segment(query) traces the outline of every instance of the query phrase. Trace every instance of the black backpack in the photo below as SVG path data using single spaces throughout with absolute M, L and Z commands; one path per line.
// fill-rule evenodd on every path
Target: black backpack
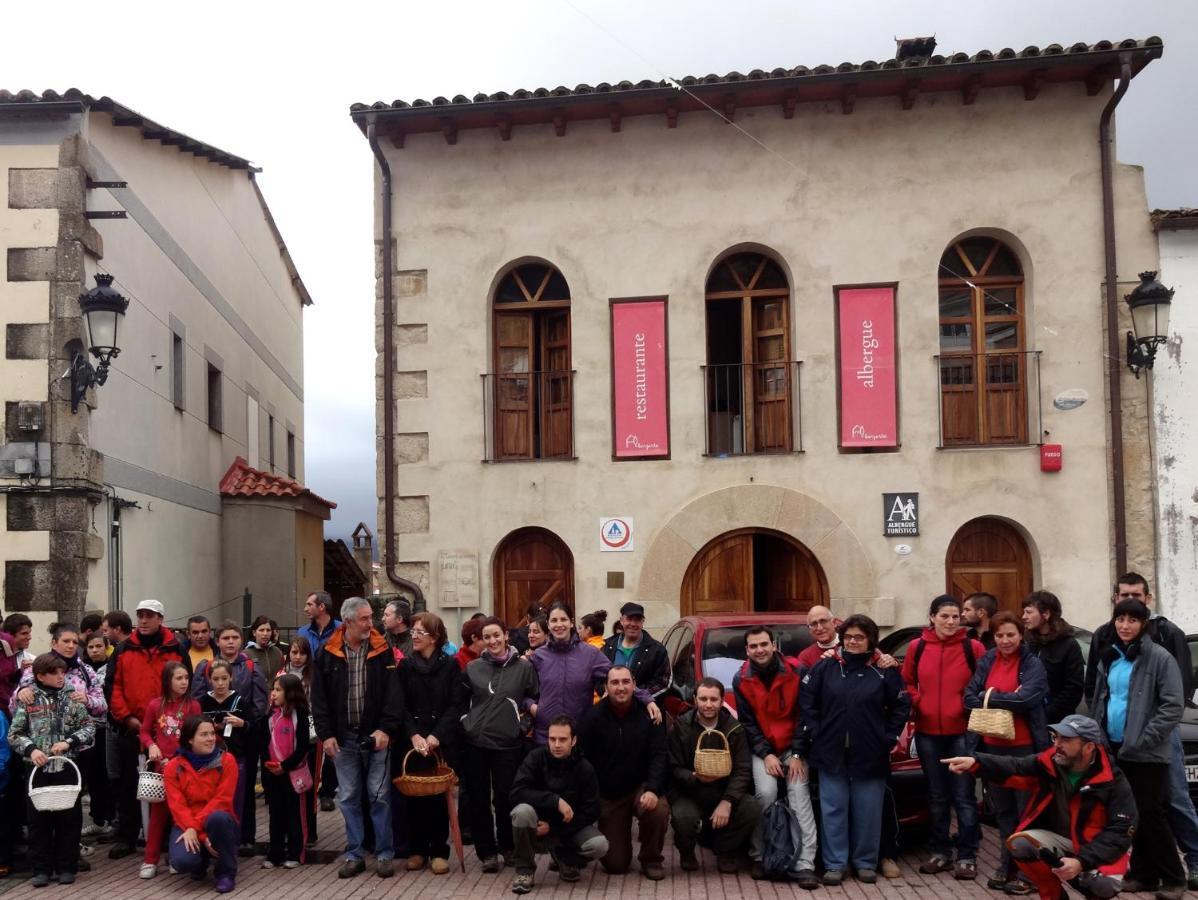
M 763 848 L 761 862 L 765 875 L 769 878 L 784 878 L 790 871 L 802 849 L 802 834 L 797 816 L 788 803 L 786 782 L 784 778 L 779 780 L 778 798 L 766 809 L 763 818 Z
M 926 643 L 922 637 L 916 640 L 913 651 L 913 682 L 918 686 L 919 678 L 918 666 Z M 966 661 L 972 675 L 976 670 L 977 661 L 975 657 L 972 645 L 973 639 L 968 637 L 963 643 L 963 649 Z

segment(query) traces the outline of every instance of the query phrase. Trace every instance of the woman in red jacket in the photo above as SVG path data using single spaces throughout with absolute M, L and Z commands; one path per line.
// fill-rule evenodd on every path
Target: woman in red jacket
M 916 748 L 928 786 L 928 803 L 931 820 L 933 855 L 918 867 L 922 873 L 933 874 L 951 869 L 958 880 L 971 880 L 977 877 L 976 859 L 981 836 L 972 775 L 952 775 L 940 761 L 944 758 L 967 755 L 966 738 L 967 717 L 963 695 L 979 660 L 987 651 L 978 641 L 969 639 L 960 622 L 960 600 L 945 594 L 933 599 L 929 611 L 930 626 L 908 648 L 903 667 L 903 677 L 912 705 Z M 956 859 L 954 864 L 950 828 L 951 810 L 955 808 L 957 816 Z
M 235 885 L 240 826 L 234 812 L 234 800 L 238 779 L 238 765 L 232 755 L 219 749 L 213 724 L 201 715 L 186 718 L 181 731 L 181 752 L 168 763 L 165 773 L 167 801 L 174 824 L 171 832 L 169 858 L 170 864 L 176 871 L 190 873 L 195 880 L 203 879 L 210 855 L 216 858 L 214 870 L 216 892 L 231 893 Z

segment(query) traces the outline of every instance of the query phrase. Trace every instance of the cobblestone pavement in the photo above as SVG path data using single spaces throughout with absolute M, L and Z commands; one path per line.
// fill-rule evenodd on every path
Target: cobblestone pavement
M 295 900 L 320 896 L 342 900 L 379 897 L 434 900 L 445 897 L 514 898 L 510 890 L 511 868 L 498 875 L 483 874 L 470 846 L 466 847 L 466 873 L 462 873 L 455 856 L 448 876 L 434 876 L 429 872 L 407 873 L 399 860 L 394 879 L 382 880 L 375 875 L 370 861 L 366 872 L 350 880 L 337 879 L 338 863 L 306 865 L 294 870 L 262 870 L 262 856 L 241 860 L 236 892 L 230 896 L 247 900 Z M 746 870 L 734 875 L 718 875 L 711 852 L 703 850 L 701 871 L 690 873 L 680 871 L 671 840 L 667 840 L 666 879 L 650 883 L 638 870 L 624 876 L 609 876 L 597 865 L 586 866 L 577 885 L 562 884 L 555 873 L 547 872 L 548 857 L 540 856 L 533 897 L 577 899 L 652 897 L 661 900 L 768 900 L 800 898 L 809 895 L 791 884 L 753 881 Z M 147 881 L 139 879 L 140 854 L 117 861 L 107 859 L 108 844 L 100 844 L 90 858 L 94 871 L 82 873 L 74 886 L 33 889 L 29 884 L 27 871 L 0 881 L 0 893 L 8 900 L 108 897 L 124 900 L 151 900 L 158 897 L 215 898 L 211 877 L 197 884 L 185 876 L 160 875 Z M 984 877 L 996 867 L 998 842 L 995 830 L 985 825 L 977 882 L 958 882 L 948 874 L 924 876 L 915 869 L 928 851 L 914 846 L 899 860 L 903 877 L 865 886 L 850 879 L 838 888 L 821 887 L 812 895 L 827 900 L 866 900 L 870 898 L 943 898 L 990 900 L 1006 896 L 986 889 Z M 330 856 L 343 848 L 344 833 L 338 812 L 319 814 L 317 848 Z M 264 807 L 258 814 L 260 840 L 266 839 L 266 816 Z M 1150 899 L 1151 894 L 1126 895 Z

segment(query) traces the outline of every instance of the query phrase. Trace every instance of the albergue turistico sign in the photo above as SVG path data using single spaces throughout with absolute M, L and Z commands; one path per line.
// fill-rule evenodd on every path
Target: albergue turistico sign
M 884 536 L 903 537 L 919 535 L 918 503 L 918 493 L 883 493 L 883 508 Z

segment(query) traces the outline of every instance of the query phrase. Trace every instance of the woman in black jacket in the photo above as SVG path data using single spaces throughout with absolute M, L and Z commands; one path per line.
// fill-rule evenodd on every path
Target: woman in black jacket
M 418 757 L 408 760 L 407 772 L 415 773 L 432 767 L 437 753 L 452 766 L 458 738 L 463 695 L 460 668 L 456 660 L 442 652 L 448 638 L 444 622 L 434 614 L 425 612 L 412 616 L 411 632 L 413 652 L 400 661 L 398 668 L 399 678 L 407 700 L 404 706 L 404 731 Z M 407 871 L 418 871 L 428 864 L 433 874 L 448 874 L 448 813 L 445 799 L 440 795 L 408 798 L 410 854 L 406 866 Z
M 1048 680 L 1048 694 L 1044 717 L 1049 725 L 1058 722 L 1076 711 L 1083 695 L 1085 676 L 1085 662 L 1071 626 L 1063 619 L 1061 601 L 1049 591 L 1035 591 L 1022 600 L 1022 620 L 1026 630 L 1026 642 L 1028 649 L 1044 664 Z

